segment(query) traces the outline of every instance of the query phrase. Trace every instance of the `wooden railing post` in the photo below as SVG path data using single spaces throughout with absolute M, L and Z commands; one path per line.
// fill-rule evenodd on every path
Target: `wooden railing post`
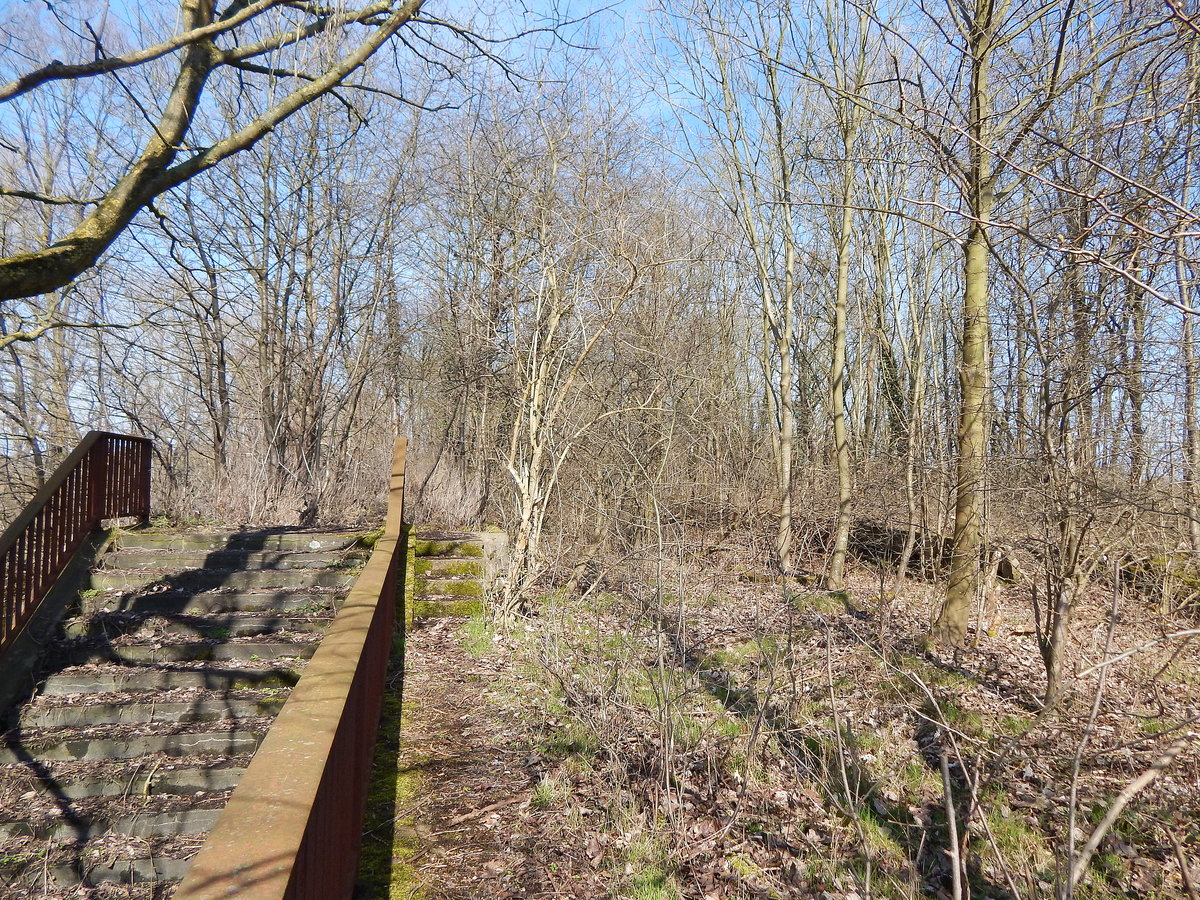
M 140 451 L 140 462 L 137 513 L 144 521 L 148 521 L 150 517 L 152 444 L 147 443 L 137 445 Z
M 106 503 L 105 488 L 106 482 L 108 455 L 108 442 L 106 438 L 100 436 L 92 446 L 86 458 L 86 464 L 88 468 L 88 518 L 97 523 L 104 517 Z

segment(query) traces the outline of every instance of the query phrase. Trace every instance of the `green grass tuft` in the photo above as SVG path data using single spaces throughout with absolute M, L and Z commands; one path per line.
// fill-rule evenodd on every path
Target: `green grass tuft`
M 531 795 L 530 804 L 533 808 L 543 810 L 561 807 L 570 798 L 570 787 L 562 780 L 552 775 L 544 775 L 535 787 Z
M 678 885 L 669 870 L 666 851 L 661 842 L 651 835 L 642 834 L 631 841 L 626 847 L 623 856 L 630 873 L 619 895 L 628 900 L 678 900 L 681 896 Z
M 458 631 L 459 640 L 465 650 L 473 657 L 479 658 L 491 651 L 494 645 L 495 630 L 490 619 L 480 611 L 471 616 Z
M 599 750 L 599 742 L 595 734 L 582 723 L 568 722 L 547 735 L 540 744 L 545 755 L 553 759 L 568 757 L 574 757 L 584 760 L 590 760 Z
M 626 889 L 622 892 L 622 896 L 631 900 L 677 900 L 681 897 L 678 886 L 674 879 L 666 873 L 660 872 L 633 874 Z

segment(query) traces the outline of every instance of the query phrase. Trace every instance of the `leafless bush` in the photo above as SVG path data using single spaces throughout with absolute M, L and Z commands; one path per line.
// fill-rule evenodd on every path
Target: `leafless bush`
M 486 500 L 481 476 L 455 461 L 440 456 L 431 462 L 423 456 L 417 456 L 407 472 L 407 484 L 411 492 L 405 500 L 408 508 L 407 517 L 412 521 L 434 526 L 473 529 L 481 526 Z

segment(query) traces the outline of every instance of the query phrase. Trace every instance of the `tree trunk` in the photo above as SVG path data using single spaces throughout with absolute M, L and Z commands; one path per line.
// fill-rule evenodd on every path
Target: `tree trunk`
M 853 478 L 845 406 L 845 384 L 847 329 L 847 306 L 849 279 L 849 252 L 853 221 L 850 200 L 852 185 L 852 175 L 848 170 L 850 165 L 849 152 L 853 144 L 853 134 L 851 130 L 843 143 L 847 150 L 846 171 L 843 176 L 842 212 L 837 242 L 837 268 L 834 310 L 833 348 L 830 372 L 829 396 L 838 476 L 838 505 L 835 532 L 827 582 L 830 590 L 841 590 L 844 586 L 844 574 L 851 521 L 851 509 Z
M 1056 707 L 1061 701 L 1065 693 L 1066 684 L 1065 671 L 1066 648 L 1071 613 L 1075 596 L 1076 584 L 1075 579 L 1068 577 L 1055 587 L 1052 599 L 1054 606 L 1051 615 L 1049 633 L 1044 636 L 1041 650 L 1047 678 L 1047 685 L 1043 700 L 1044 708 L 1049 709 Z
M 1190 542 L 1193 553 L 1200 556 L 1200 428 L 1197 421 L 1197 402 L 1200 391 L 1200 366 L 1197 361 L 1195 347 L 1195 328 L 1192 315 L 1184 312 L 1181 345 L 1184 374 L 1184 431 L 1185 479 Z
M 1129 314 L 1132 321 L 1131 347 L 1129 353 L 1129 371 L 1127 391 L 1130 408 L 1131 434 L 1132 442 L 1130 480 L 1136 486 L 1148 478 L 1149 458 L 1147 447 L 1147 431 L 1144 418 L 1145 386 L 1144 376 L 1145 360 L 1146 306 L 1144 292 L 1137 286 L 1130 284 L 1128 291 Z
M 977 594 L 980 576 L 979 555 L 983 506 L 983 486 L 986 443 L 987 329 L 988 251 L 985 229 L 981 223 L 973 223 L 966 253 L 963 340 L 960 370 L 961 408 L 958 430 L 958 458 L 951 569 L 945 602 L 934 628 L 934 637 L 942 643 L 961 647 L 965 641 L 971 610 Z
M 934 641 L 958 647 L 964 645 L 970 616 L 980 585 L 979 559 L 984 501 L 984 469 L 987 437 L 986 420 L 989 365 L 989 224 L 994 204 L 994 184 L 991 148 L 989 70 L 990 42 L 992 37 L 990 13 L 977 16 L 972 41 L 972 74 L 969 129 L 972 141 L 969 192 L 969 203 L 972 215 L 964 250 L 964 289 L 961 354 L 959 372 L 961 403 L 957 434 L 958 456 L 951 568 L 945 601 L 933 628 Z

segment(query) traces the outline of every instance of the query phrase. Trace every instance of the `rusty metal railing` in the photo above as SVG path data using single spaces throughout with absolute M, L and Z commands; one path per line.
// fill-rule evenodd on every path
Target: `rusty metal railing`
M 0 656 L 7 650 L 86 537 L 100 525 L 102 519 L 129 516 L 149 517 L 151 442 L 144 438 L 91 430 L 0 537 Z
M 356 870 L 370 765 L 379 719 L 392 640 L 397 594 L 403 590 L 406 549 L 402 525 L 406 439 L 396 440 L 384 533 L 321 643 L 255 755 L 222 814 L 174 895 L 175 900 L 207 900 L 236 897 L 240 900 L 338 900 L 351 897 Z

